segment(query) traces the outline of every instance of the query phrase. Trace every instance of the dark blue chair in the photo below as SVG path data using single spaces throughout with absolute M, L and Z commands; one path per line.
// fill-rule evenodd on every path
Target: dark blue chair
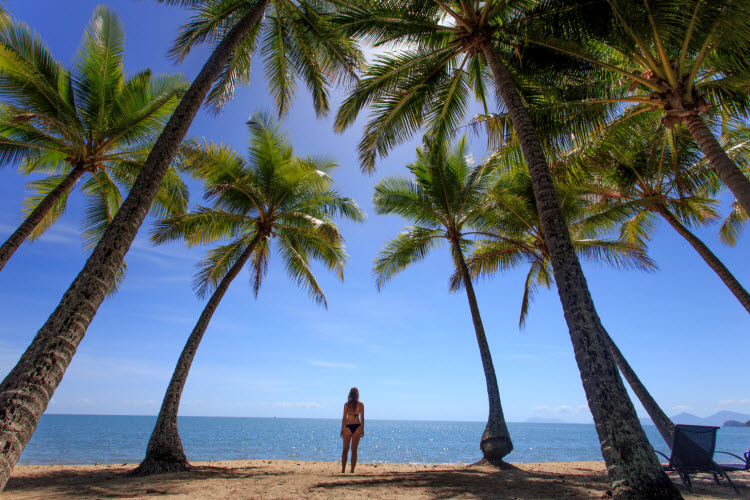
M 719 451 L 715 451 L 715 453 L 718 453 L 730 455 L 736 458 L 742 462 L 743 461 L 745 463 L 720 464 L 720 467 L 726 472 L 750 471 L 750 450 L 746 453 L 744 453 L 744 458 L 737 455 L 729 452 Z
M 724 469 L 713 460 L 716 442 L 716 434 L 719 427 L 709 426 L 685 425 L 679 424 L 675 426 L 670 456 L 668 457 L 661 452 L 657 452 L 669 460 L 668 464 L 664 466 L 665 471 L 673 471 L 678 473 L 688 490 L 692 494 L 692 487 L 690 476 L 700 473 L 711 473 L 717 484 L 721 484 L 719 479 L 724 478 L 738 495 L 739 492 L 726 473 Z

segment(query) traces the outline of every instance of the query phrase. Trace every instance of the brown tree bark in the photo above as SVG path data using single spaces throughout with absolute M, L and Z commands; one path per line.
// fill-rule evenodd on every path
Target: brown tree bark
M 609 335 L 605 333 L 604 339 L 607 344 L 620 371 L 647 412 L 669 448 L 671 449 L 674 429 L 674 424 L 669 417 L 665 414 L 640 380 Z
M 750 181 L 730 158 L 702 119 L 698 114 L 692 114 L 682 119 L 706 157 L 714 168 L 721 179 L 747 213 L 750 213 Z
M 509 73 L 489 39 L 481 43 L 481 49 L 492 72 L 499 92 L 508 111 L 530 175 L 543 229 L 549 250 L 555 278 L 589 407 L 592 413 L 615 498 L 630 499 L 655 498 L 681 498 L 680 493 L 664 472 L 641 426 L 604 339 L 606 332 L 597 314 L 584 276 L 571 242 L 569 232 L 555 193 L 551 175 L 542 146 L 529 115 Z
M 505 466 L 503 458 L 514 449 L 503 413 L 496 375 L 478 306 L 469 271 L 458 241 L 451 241 L 452 247 L 457 260 L 469 303 L 486 381 L 489 404 L 489 412 L 488 421 L 481 438 L 480 445 L 485 461 L 496 466 Z
M 194 358 L 203 336 L 214 313 L 232 281 L 239 273 L 250 257 L 260 238 L 258 234 L 221 281 L 207 303 L 187 341 L 179 358 L 163 400 L 156 424 L 149 441 L 145 458 L 129 475 L 140 476 L 186 471 L 192 468 L 185 456 L 178 431 L 177 418 L 181 396 Z
M 14 253 L 31 234 L 37 226 L 41 223 L 52 208 L 62 197 L 72 189 L 75 184 L 85 173 L 85 169 L 81 167 L 75 167 L 71 171 L 39 204 L 0 248 L 0 270 L 2 270 Z
M 87 329 L 112 284 L 125 256 L 149 210 L 165 174 L 205 97 L 236 46 L 261 18 L 269 0 L 262 0 L 235 25 L 217 46 L 188 90 L 156 142 L 126 199 L 79 274 L 64 295 L 61 302 L 40 330 L 17 364 L 0 384 L 0 491 L 4 487 L 15 464 L 35 429 L 55 390 L 59 384 Z
M 663 207 L 658 209 L 658 213 L 698 252 L 703 259 L 719 277 L 734 295 L 744 308 L 750 313 L 750 295 L 718 258 L 710 250 L 706 245 L 683 225 L 679 221 L 670 211 Z

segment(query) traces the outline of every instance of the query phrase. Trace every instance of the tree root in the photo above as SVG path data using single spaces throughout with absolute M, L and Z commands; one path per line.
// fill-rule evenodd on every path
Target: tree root
M 196 469 L 186 461 L 161 461 L 145 459 L 137 468 L 127 473 L 127 476 L 137 477 L 141 477 L 159 474 L 165 474 L 189 471 Z

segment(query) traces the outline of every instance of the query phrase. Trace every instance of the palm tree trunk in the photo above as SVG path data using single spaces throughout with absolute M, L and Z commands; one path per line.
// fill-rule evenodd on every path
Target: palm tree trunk
M 488 421 L 480 442 L 480 449 L 482 450 L 485 461 L 497 466 L 504 465 L 503 458 L 511 452 L 513 447 L 502 409 L 497 380 L 490 352 L 469 271 L 458 241 L 452 241 L 453 250 L 459 265 L 462 278 L 466 291 L 485 375 L 489 402 L 489 414 Z
M 710 250 L 703 242 L 692 233 L 666 208 L 660 207 L 658 210 L 659 214 L 698 252 L 703 259 L 720 278 L 747 311 L 750 312 L 750 295 L 716 256 Z
M 14 253 L 44 219 L 55 204 L 66 194 L 72 189 L 75 184 L 83 175 L 86 171 L 81 167 L 75 167 L 39 204 L 0 248 L 0 270 L 2 270 Z
M 604 339 L 622 375 L 623 375 L 654 423 L 670 450 L 672 446 L 672 438 L 674 430 L 674 424 L 663 411 L 647 390 L 609 335 L 605 333 Z
M 168 387 L 153 431 L 147 449 L 146 456 L 139 466 L 128 474 L 135 476 L 143 476 L 184 471 L 192 469 L 184 453 L 177 425 L 177 418 L 181 395 L 187 379 L 189 371 L 201 340 L 216 309 L 231 283 L 244 266 L 260 240 L 260 236 L 256 235 L 236 263 L 232 266 L 210 298 L 186 343 L 179 358 Z
M 596 312 L 586 281 L 572 245 L 566 222 L 559 205 L 544 152 L 529 115 L 509 73 L 489 39 L 480 45 L 485 58 L 492 71 L 499 92 L 508 110 L 529 171 L 544 233 L 548 245 L 555 278 L 589 407 L 593 416 L 615 498 L 681 498 L 680 493 L 664 472 L 641 426 L 604 339 L 606 332 Z
M 702 119 L 698 114 L 692 114 L 684 118 L 685 124 L 702 151 L 716 171 L 723 182 L 730 190 L 746 212 L 750 214 L 750 181 L 730 158 Z
M 17 364 L 0 384 L 0 491 L 3 489 L 23 449 L 29 440 L 94 316 L 111 286 L 128 250 L 149 210 L 168 167 L 205 97 L 236 46 L 261 18 L 269 0 L 260 0 L 256 6 L 237 23 L 217 46 L 188 90 L 156 142 L 127 197 L 81 271 L 64 295 L 61 302 L 40 330 Z

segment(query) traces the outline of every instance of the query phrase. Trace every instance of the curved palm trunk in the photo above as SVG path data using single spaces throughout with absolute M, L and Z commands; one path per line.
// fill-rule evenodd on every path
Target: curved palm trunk
M 216 309 L 232 281 L 239 273 L 251 255 L 260 238 L 256 236 L 238 260 L 230 269 L 210 298 L 187 341 L 179 358 L 168 387 L 153 431 L 147 449 L 146 456 L 139 466 L 128 475 L 141 476 L 190 470 L 192 466 L 187 461 L 178 432 L 177 419 L 181 395 L 185 385 L 189 371 L 201 340 Z
M 673 214 L 664 208 L 659 208 L 658 212 L 700 255 L 703 259 L 720 278 L 747 311 L 750 312 L 750 295 L 716 256 L 710 250 L 706 245 L 683 225 L 679 221 Z
M 505 464 L 502 459 L 512 451 L 513 446 L 505 420 L 502 408 L 497 380 L 487 340 L 485 334 L 469 271 L 459 244 L 452 241 L 453 250 L 456 255 L 469 304 L 486 380 L 489 403 L 489 414 L 488 421 L 480 442 L 480 447 L 483 453 L 485 461 L 497 466 Z
M 129 194 L 83 268 L 63 297 L 61 302 L 40 330 L 17 364 L 0 385 L 0 491 L 5 486 L 12 469 L 35 429 L 88 327 L 111 286 L 127 252 L 149 210 L 168 167 L 200 106 L 236 46 L 261 17 L 269 0 L 261 0 L 226 36 L 217 46 L 184 96 L 150 153 Z
M 14 253 L 31 234 L 37 226 L 41 223 L 52 208 L 64 195 L 70 191 L 78 180 L 82 177 L 85 171 L 82 167 L 75 167 L 39 204 L 0 248 L 0 270 L 2 270 Z
M 609 335 L 605 332 L 604 339 L 620 371 L 627 381 L 633 391 L 636 395 L 670 449 L 672 446 L 672 438 L 674 430 L 674 424 L 663 411 L 647 390 Z
M 682 119 L 702 151 L 716 171 L 721 179 L 734 195 L 737 200 L 747 213 L 750 213 L 750 181 L 730 158 L 702 119 L 698 114 L 693 114 Z
M 482 51 L 491 69 L 499 92 L 508 110 L 529 171 L 544 233 L 548 244 L 553 270 L 588 404 L 593 416 L 615 498 L 681 498 L 680 493 L 664 472 L 641 426 L 604 339 L 605 331 L 597 314 L 580 265 L 573 248 L 567 226 L 558 202 L 544 152 L 531 120 L 512 79 L 491 42 L 487 40 L 481 44 Z

